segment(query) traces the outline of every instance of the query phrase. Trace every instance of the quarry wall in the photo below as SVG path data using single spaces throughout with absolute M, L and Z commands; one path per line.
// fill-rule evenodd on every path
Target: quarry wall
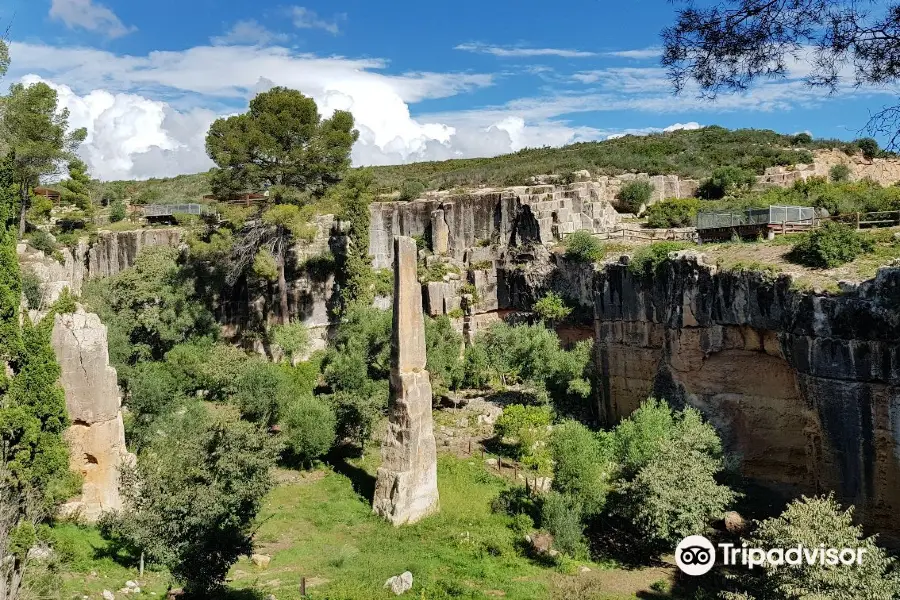
M 648 395 L 665 398 L 676 406 L 693 405 L 716 426 L 728 450 L 739 457 L 742 475 L 784 497 L 833 491 L 842 503 L 856 505 L 856 517 L 869 527 L 886 533 L 895 545 L 900 539 L 900 522 L 895 518 L 900 506 L 900 268 L 882 269 L 876 278 L 836 297 L 791 291 L 789 278 L 770 279 L 760 274 L 722 272 L 691 253 L 667 264 L 654 277 L 636 276 L 620 263 L 597 273 L 594 285 L 598 410 L 608 425 L 630 415 Z

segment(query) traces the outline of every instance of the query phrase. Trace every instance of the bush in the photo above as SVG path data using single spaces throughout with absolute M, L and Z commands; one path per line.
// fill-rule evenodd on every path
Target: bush
M 553 488 L 561 493 L 578 500 L 588 517 L 600 513 L 604 506 L 610 483 L 609 478 L 612 468 L 597 435 L 577 421 L 568 421 L 555 428 L 552 434 L 550 446 L 554 463 Z
M 719 517 L 737 495 L 727 487 L 718 483 L 716 478 L 724 468 L 721 443 L 713 427 L 702 420 L 699 412 L 691 408 L 675 414 L 666 403 L 650 398 L 634 413 L 603 438 L 603 443 L 618 469 L 615 488 L 610 497 L 611 513 L 623 519 L 632 531 L 636 542 L 652 553 L 669 549 L 684 537 L 705 532 L 711 520 Z
M 634 274 L 648 276 L 654 274 L 669 258 L 670 253 L 682 250 L 687 247 L 687 244 L 679 242 L 658 242 L 642 247 L 636 251 L 628 266 L 628 270 Z
M 310 342 L 309 330 L 301 322 L 295 322 L 285 325 L 276 325 L 271 328 L 270 335 L 272 340 L 284 353 L 284 359 L 290 361 L 298 355 L 302 354 L 308 350 Z
M 281 419 L 282 435 L 287 449 L 297 457 L 303 463 L 308 463 L 326 454 L 331 448 L 335 440 L 336 432 L 336 416 L 332 407 L 310 396 L 300 396 L 281 408 L 282 415 Z
M 790 503 L 782 515 L 762 521 L 748 542 L 750 546 L 767 550 L 775 548 L 792 548 L 800 545 L 810 549 L 818 549 L 823 543 L 825 548 L 841 548 L 866 549 L 861 565 L 842 565 L 836 568 L 817 564 L 787 565 L 765 569 L 762 578 L 746 579 L 747 591 L 757 597 L 797 600 L 804 598 L 849 598 L 865 600 L 889 600 L 895 598 L 900 585 L 900 573 L 895 560 L 888 557 L 883 549 L 877 546 L 874 537 L 864 538 L 862 528 L 853 524 L 852 508 L 845 511 L 830 496 L 815 498 L 803 497 Z
M 561 321 L 568 317 L 571 313 L 573 309 L 566 305 L 562 297 L 550 291 L 533 305 L 533 311 L 544 321 L 551 323 Z
M 595 262 L 603 258 L 604 252 L 602 243 L 591 234 L 591 232 L 584 230 L 580 230 L 574 232 L 566 237 L 565 242 L 566 251 L 565 258 L 581 262 Z
M 587 553 L 587 546 L 585 541 L 582 522 L 582 508 L 577 500 L 552 490 L 544 496 L 541 511 L 541 526 L 552 534 L 554 538 L 554 547 L 561 552 L 575 558 L 585 557 Z
M 227 572 L 241 555 L 252 553 L 255 519 L 265 496 L 272 486 L 271 470 L 275 462 L 275 447 L 267 434 L 228 411 L 210 411 L 204 403 L 195 403 L 188 410 L 173 414 L 154 436 L 135 467 L 126 467 L 123 474 L 123 511 L 105 514 L 101 522 L 102 532 L 134 557 L 144 552 L 151 563 L 166 566 L 177 580 L 185 582 L 187 593 L 201 597 L 219 597 Z
M 698 191 L 698 195 L 702 198 L 710 200 L 719 199 L 733 193 L 750 189 L 756 180 L 753 172 L 734 166 L 725 166 L 715 169 L 707 180 L 703 181 Z
M 549 408 L 540 406 L 511 405 L 504 408 L 503 413 L 497 420 L 495 424 L 495 432 L 502 439 L 513 446 L 517 460 L 521 461 L 528 467 L 537 470 L 543 470 L 549 466 L 549 455 L 547 447 L 547 442 L 549 435 L 548 429 L 552 419 Z
M 404 201 L 409 201 L 417 199 L 423 194 L 427 187 L 422 182 L 415 180 L 408 180 L 403 182 L 400 188 L 399 200 Z
M 43 285 L 39 277 L 32 271 L 24 268 L 21 272 L 21 280 L 22 292 L 25 297 L 28 308 L 33 310 L 37 310 L 41 308 L 43 301 Z
M 701 201 L 691 198 L 685 199 L 672 199 L 654 204 L 647 209 L 646 213 L 648 226 L 654 228 L 688 227 L 694 225 L 701 206 Z
M 109 218 L 111 223 L 119 222 L 125 219 L 127 212 L 125 203 L 119 200 L 113 202 L 110 206 Z
M 851 227 L 834 221 L 827 221 L 819 228 L 810 233 L 793 247 L 789 255 L 790 259 L 806 266 L 817 268 L 832 268 L 851 261 L 863 253 L 870 252 L 873 248 L 873 243 Z
M 57 251 L 56 244 L 52 236 L 44 230 L 35 230 L 28 235 L 28 242 L 33 248 L 42 252 L 48 257 L 52 256 Z
M 837 183 L 848 181 L 851 173 L 849 166 L 845 164 L 837 164 L 832 166 L 829 172 L 831 181 Z
M 812 143 L 813 139 L 811 135 L 805 132 L 802 132 L 795 135 L 791 138 L 791 143 L 795 145 L 804 145 Z
M 861 150 L 865 158 L 870 160 L 879 155 L 879 146 L 877 141 L 872 138 L 863 138 L 856 141 L 855 143 Z
M 648 181 L 642 180 L 636 180 L 624 184 L 618 193 L 617 197 L 621 204 L 631 212 L 637 214 L 642 206 L 646 205 L 650 201 L 655 187 Z
M 53 204 L 51 200 L 44 196 L 34 195 L 32 198 L 31 206 L 28 212 L 28 216 L 30 220 L 43 223 L 49 219 L 53 208 Z

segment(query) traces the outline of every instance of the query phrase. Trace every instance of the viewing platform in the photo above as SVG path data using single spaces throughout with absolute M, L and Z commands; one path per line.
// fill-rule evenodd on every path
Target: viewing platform
M 750 209 L 743 211 L 717 212 L 701 212 L 697 214 L 696 228 L 700 242 L 726 241 L 736 237 L 743 239 L 763 237 L 771 240 L 775 235 L 809 230 L 816 226 L 815 209 L 811 207 L 789 206 L 769 206 L 768 208 Z

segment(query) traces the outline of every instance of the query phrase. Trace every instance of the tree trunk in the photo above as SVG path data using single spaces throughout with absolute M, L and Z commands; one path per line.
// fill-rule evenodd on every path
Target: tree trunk
M 280 319 L 282 325 L 288 325 L 290 320 L 289 316 L 288 295 L 287 285 L 285 271 L 285 245 L 283 239 L 278 246 L 277 258 L 278 274 L 278 280 L 280 307 Z
M 29 197 L 27 184 L 24 183 L 20 185 L 20 192 L 21 200 L 19 220 L 19 238 L 23 237 L 25 232 L 26 218 L 26 213 L 28 206 L 28 201 Z

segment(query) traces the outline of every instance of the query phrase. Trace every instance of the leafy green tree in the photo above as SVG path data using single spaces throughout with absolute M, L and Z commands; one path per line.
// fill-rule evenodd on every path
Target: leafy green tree
M 549 291 L 533 305 L 533 310 L 541 320 L 551 326 L 555 323 L 565 319 L 572 313 L 572 308 L 566 305 L 564 299 L 552 291 Z
M 111 203 L 109 217 L 111 222 L 114 223 L 124 220 L 127 215 L 126 204 L 120 200 L 116 200 Z
M 303 463 L 308 463 L 326 454 L 331 448 L 335 441 L 337 424 L 335 412 L 331 405 L 309 395 L 303 395 L 292 400 L 285 406 L 281 408 L 281 421 L 282 436 L 287 449 Z
M 426 368 L 429 372 L 434 393 L 438 395 L 446 394 L 449 390 L 458 388 L 462 383 L 464 376 L 464 366 L 461 354 L 463 343 L 462 336 L 453 328 L 452 324 L 447 316 L 441 316 L 435 319 L 425 318 L 426 349 L 427 359 Z
M 787 549 L 801 545 L 808 549 L 827 548 L 846 548 L 865 550 L 861 564 L 842 565 L 837 568 L 816 564 L 783 565 L 777 568 L 766 568 L 761 578 L 745 578 L 744 582 L 748 592 L 760 600 L 777 599 L 798 600 L 810 598 L 827 598 L 845 600 L 894 600 L 900 588 L 900 573 L 896 560 L 888 557 L 887 553 L 877 545 L 875 537 L 865 537 L 862 528 L 853 524 L 852 509 L 843 510 L 830 495 L 826 497 L 801 498 L 790 503 L 782 514 L 762 521 L 747 542 L 752 547 L 768 550 L 776 548 Z
M 547 446 L 549 435 L 549 427 L 552 421 L 552 414 L 548 406 L 527 406 L 516 404 L 505 407 L 501 416 L 497 419 L 494 429 L 498 437 L 513 448 L 517 459 L 530 468 L 541 471 L 548 469 L 550 462 L 550 456 Z
M 128 364 L 150 359 L 159 360 L 176 345 L 195 337 L 217 337 L 218 327 L 212 314 L 196 297 L 194 281 L 180 268 L 177 260 L 179 250 L 167 247 L 146 248 L 137 258 L 134 266 L 113 277 L 93 282 L 84 290 L 87 303 L 98 312 L 111 330 L 118 329 L 113 335 L 120 335 L 129 341 L 128 356 L 115 357 L 116 360 Z
M 346 179 L 335 191 L 340 200 L 342 219 L 350 223 L 350 243 L 340 271 L 342 289 L 341 294 L 341 311 L 345 311 L 355 303 L 370 305 L 374 295 L 375 282 L 369 250 L 369 231 L 370 221 L 369 204 L 375 199 L 372 190 L 374 176 L 371 170 L 364 169 L 351 172 Z
M 280 319 L 285 326 L 290 320 L 285 270 L 288 250 L 292 239 L 309 237 L 310 230 L 301 208 L 312 198 L 320 197 L 341 180 L 350 165 L 350 151 L 358 136 L 351 113 L 337 110 L 331 118 L 322 120 L 314 100 L 297 91 L 280 87 L 256 95 L 247 113 L 217 120 L 210 128 L 206 142 L 207 153 L 219 167 L 211 182 L 215 195 L 226 199 L 235 193 L 250 188 L 267 188 L 270 192 L 269 200 L 260 207 L 259 216 L 242 229 L 240 242 L 234 246 L 232 267 L 227 281 L 232 286 L 253 262 L 261 249 L 267 250 L 275 259 L 278 272 Z
M 87 165 L 79 159 L 75 158 L 69 161 L 67 166 L 69 175 L 69 179 L 62 181 L 60 185 L 61 202 L 74 205 L 86 212 L 90 212 L 92 208 L 90 190 L 91 180 L 87 173 Z
M 651 552 L 669 549 L 686 536 L 703 533 L 712 520 L 720 516 L 737 495 L 730 488 L 717 482 L 716 478 L 724 469 L 725 465 L 720 441 L 713 427 L 704 421 L 697 410 L 690 408 L 675 414 L 666 403 L 650 398 L 630 417 L 602 440 L 615 464 L 619 465 L 610 499 L 610 512 L 627 523 L 639 545 Z
M 9 476 L 20 493 L 38 495 L 49 514 L 55 506 L 78 492 L 78 480 L 69 469 L 69 452 L 62 435 L 69 424 L 63 390 L 58 384 L 60 369 L 50 342 L 50 333 L 53 319 L 52 315 L 35 327 L 26 318 L 22 331 L 22 351 L 15 361 L 14 374 L 0 405 L 0 435 Z
M 17 355 L 21 347 L 21 341 L 19 323 L 19 310 L 21 295 L 21 287 L 20 270 L 16 250 L 15 222 L 17 209 L 17 204 L 12 157 L 11 155 L 0 161 L 0 360 L 7 361 Z M 0 390 L 4 387 L 5 374 L 0 374 Z M 0 67 L 2 67 L 2 54 L 0 54 Z
M 76 149 L 86 136 L 87 131 L 83 128 L 68 132 L 69 109 L 58 110 L 57 92 L 45 83 L 38 83 L 28 86 L 21 84 L 13 84 L 8 95 L 2 99 L 2 117 L 0 129 L 14 151 L 13 160 L 14 178 L 19 191 L 20 206 L 18 231 L 21 238 L 25 231 L 26 215 L 31 203 L 31 190 L 43 176 L 56 174 L 59 163 L 73 158 Z
M 749 190 L 756 181 L 754 173 L 736 166 L 723 166 L 714 170 L 709 178 L 702 182 L 697 194 L 702 198 L 709 200 L 719 199 L 738 192 Z
M 152 563 L 166 566 L 175 578 L 184 582 L 187 593 L 201 597 L 216 597 L 230 568 L 239 557 L 252 553 L 254 524 L 264 496 L 272 487 L 271 470 L 275 463 L 276 449 L 270 437 L 256 426 L 224 410 L 211 411 L 203 403 L 194 403 L 187 411 L 170 415 L 168 422 L 155 433 L 133 469 L 126 469 L 123 478 L 124 509 L 106 514 L 101 521 L 102 532 L 135 556 L 143 552 Z
M 689 227 L 695 224 L 697 214 L 701 207 L 700 200 L 692 198 L 684 199 L 670 199 L 655 204 L 649 207 L 646 212 L 648 226 L 655 228 Z
M 832 268 L 853 260 L 863 253 L 870 252 L 873 248 L 873 243 L 851 227 L 834 221 L 826 221 L 821 227 L 808 234 L 792 248 L 789 256 L 793 260 L 807 266 L 819 268 Z
M 646 205 L 650 200 L 653 194 L 654 187 L 649 181 L 641 180 L 626 182 L 618 192 L 617 197 L 624 207 L 633 213 L 637 214 L 642 206 Z
M 586 516 L 598 515 L 605 506 L 607 494 L 611 485 L 610 477 L 613 471 L 611 462 L 598 436 L 578 421 L 567 421 L 555 427 L 551 437 L 550 447 L 553 460 L 553 489 L 578 500 Z
M 876 157 L 879 153 L 879 144 L 874 138 L 863 138 L 856 141 L 856 145 L 860 148 L 865 158 L 870 160 Z
M 588 231 L 584 230 L 580 230 L 574 232 L 566 237 L 565 242 L 566 251 L 565 258 L 580 262 L 595 262 L 603 258 L 604 254 L 603 244 Z
M 403 182 L 400 188 L 399 201 L 410 201 L 419 198 L 425 191 L 426 187 L 422 182 L 415 180 L 408 180 Z
M 837 164 L 832 166 L 829 172 L 831 181 L 837 183 L 848 181 L 851 173 L 851 171 L 848 165 L 841 163 L 843 164 Z
M 554 547 L 565 554 L 577 558 L 587 557 L 588 551 L 584 535 L 584 531 L 582 507 L 578 499 L 555 491 L 551 491 L 542 498 L 541 513 L 541 526 L 549 531 L 554 537 L 553 543 Z
M 295 322 L 287 325 L 277 325 L 273 327 L 270 333 L 273 341 L 282 351 L 286 360 L 291 361 L 297 356 L 306 352 L 310 344 L 309 330 L 301 322 Z

